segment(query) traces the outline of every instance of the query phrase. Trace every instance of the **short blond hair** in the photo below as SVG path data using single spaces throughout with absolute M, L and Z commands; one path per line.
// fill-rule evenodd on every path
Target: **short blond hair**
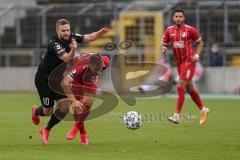
M 70 26 L 70 22 L 66 19 L 61 19 L 57 20 L 56 24 L 56 28 L 60 26 L 61 25 L 69 24 Z

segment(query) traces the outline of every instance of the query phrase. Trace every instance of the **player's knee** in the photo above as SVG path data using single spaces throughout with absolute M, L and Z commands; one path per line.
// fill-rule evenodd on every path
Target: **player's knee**
M 186 89 L 188 88 L 184 85 L 179 84 L 178 83 L 177 88 L 181 88 L 185 89 L 186 87 Z

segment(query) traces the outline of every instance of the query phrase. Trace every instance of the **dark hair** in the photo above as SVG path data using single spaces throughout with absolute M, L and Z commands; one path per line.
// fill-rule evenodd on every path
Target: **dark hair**
M 97 66 L 102 67 L 103 64 L 101 55 L 99 54 L 92 54 L 89 59 L 89 61 L 91 64 L 95 64 Z
M 173 14 L 172 15 L 173 17 L 176 12 L 180 12 L 183 13 L 184 17 L 185 16 L 185 12 L 183 10 L 179 9 L 175 9 L 173 12 Z
M 61 25 L 70 24 L 70 22 L 66 19 L 59 19 L 58 21 L 57 19 L 56 26 L 57 27 Z

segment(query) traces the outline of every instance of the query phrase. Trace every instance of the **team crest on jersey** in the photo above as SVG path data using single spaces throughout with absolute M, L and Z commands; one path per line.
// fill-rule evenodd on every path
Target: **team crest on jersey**
M 74 68 L 72 71 L 71 69 L 70 75 L 74 77 L 75 76 L 77 75 L 77 72 Z
M 182 32 L 181 35 L 183 38 L 186 37 L 186 32 Z

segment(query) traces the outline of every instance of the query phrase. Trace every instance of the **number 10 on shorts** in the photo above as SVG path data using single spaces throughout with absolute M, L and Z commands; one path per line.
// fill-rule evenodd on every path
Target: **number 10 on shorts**
M 43 104 L 45 105 L 49 105 L 49 98 L 47 97 L 43 97 Z

